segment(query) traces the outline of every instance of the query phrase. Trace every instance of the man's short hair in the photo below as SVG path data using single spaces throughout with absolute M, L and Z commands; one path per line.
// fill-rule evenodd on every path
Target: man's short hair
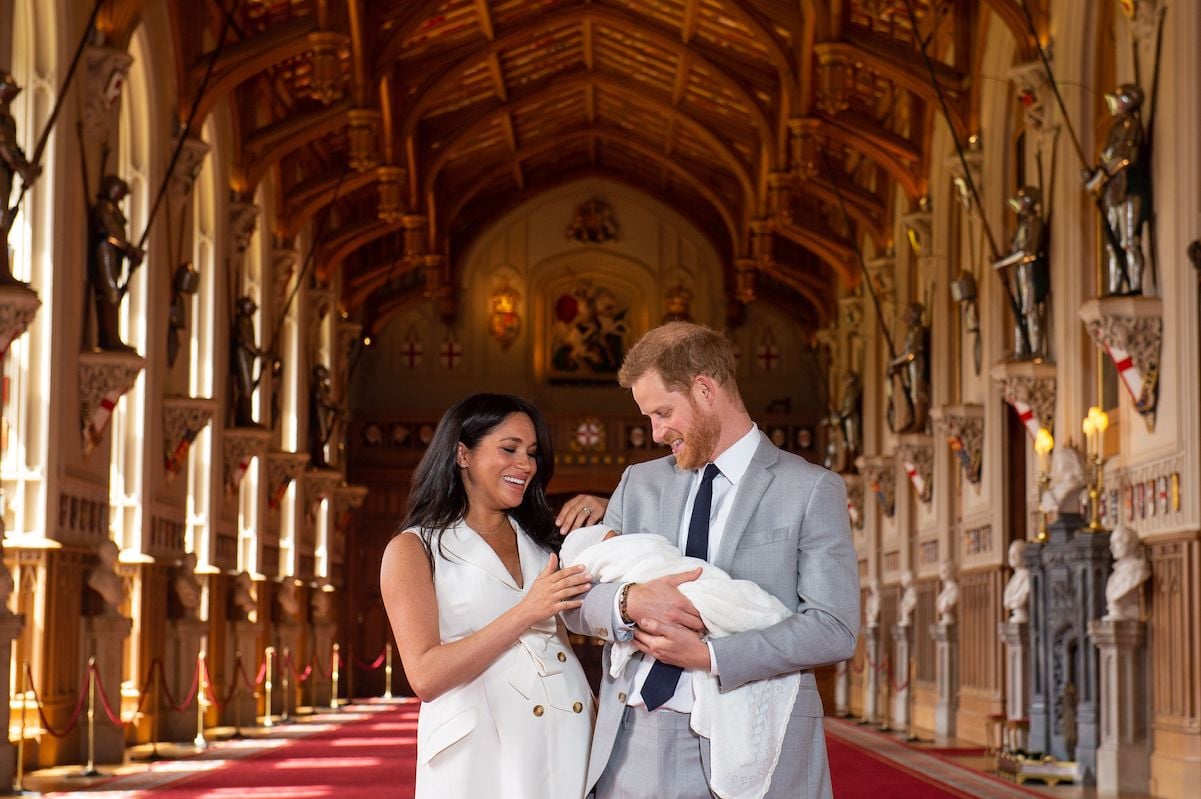
M 735 380 L 735 359 L 733 347 L 724 335 L 706 326 L 685 322 L 669 322 L 647 332 L 627 353 L 618 374 L 618 381 L 622 387 L 630 388 L 634 382 L 652 370 L 658 373 L 669 390 L 687 393 L 693 380 L 702 374 L 711 377 L 735 398 L 740 397 Z

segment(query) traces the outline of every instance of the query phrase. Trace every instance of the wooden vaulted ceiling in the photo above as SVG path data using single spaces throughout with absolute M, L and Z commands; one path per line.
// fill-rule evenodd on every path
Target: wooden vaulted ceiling
M 181 116 L 199 96 L 200 118 L 231 94 L 239 147 L 233 189 L 249 197 L 263 177 L 277 169 L 283 211 L 273 234 L 288 241 L 313 219 L 322 233 L 317 261 L 321 275 L 342 270 L 346 308 L 374 324 L 417 294 L 435 297 L 451 312 L 461 255 L 496 217 L 533 196 L 579 177 L 599 174 L 657 197 L 693 221 L 722 255 L 729 299 L 750 300 L 756 292 L 815 327 L 831 318 L 835 285 L 858 279 L 851 238 L 866 236 L 888 247 L 897 190 L 913 204 L 925 195 L 936 94 L 920 57 L 919 41 L 927 41 L 959 132 L 973 129 L 972 62 L 983 27 L 998 18 L 1026 48 L 1020 0 L 912 0 L 918 31 L 911 26 L 908 0 L 208 0 L 177 5 L 176 42 L 183 54 Z M 852 224 L 837 209 L 841 191 Z

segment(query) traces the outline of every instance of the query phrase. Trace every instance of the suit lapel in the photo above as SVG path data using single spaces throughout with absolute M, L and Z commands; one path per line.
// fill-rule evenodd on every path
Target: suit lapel
M 515 590 L 520 590 L 494 550 L 476 533 L 463 522 L 459 523 L 444 532 L 442 538 L 443 547 L 461 561 L 484 571 Z M 522 568 L 524 577 L 526 567 L 524 553 L 522 552 Z M 522 534 L 518 531 L 519 552 Z
M 716 566 L 728 571 L 739 542 L 759 502 L 774 478 L 771 468 L 778 461 L 778 450 L 761 431 L 759 444 L 733 498 L 734 502 L 727 519 L 716 556 L 712 561 Z
M 683 515 L 693 478 L 692 471 L 680 471 L 673 466 L 672 477 L 662 486 L 659 505 L 660 511 L 659 523 L 657 532 L 665 537 L 674 546 L 679 546 L 679 538 Z

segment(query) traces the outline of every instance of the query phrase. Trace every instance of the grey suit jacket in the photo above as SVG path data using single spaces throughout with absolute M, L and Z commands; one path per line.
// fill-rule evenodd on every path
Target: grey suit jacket
M 713 563 L 735 578 L 752 580 L 797 612 L 773 627 L 712 639 L 721 690 L 730 690 L 749 682 L 792 672 L 801 673 L 801 683 L 773 786 L 810 782 L 813 790 L 795 789 L 790 795 L 828 795 L 828 772 L 820 721 L 823 711 L 812 669 L 852 657 L 859 625 L 859 585 L 857 560 L 851 539 L 844 481 L 836 474 L 777 448 L 760 432 L 760 442 L 738 489 Z M 610 501 L 603 523 L 623 533 L 657 533 L 676 544 L 693 474 L 676 470 L 674 456 L 628 467 Z M 631 662 L 617 681 L 608 672 L 616 583 L 595 586 L 586 596 L 582 607 L 564 617 L 570 630 L 605 639 L 604 672 L 587 785 L 592 789 L 609 759 L 637 664 Z

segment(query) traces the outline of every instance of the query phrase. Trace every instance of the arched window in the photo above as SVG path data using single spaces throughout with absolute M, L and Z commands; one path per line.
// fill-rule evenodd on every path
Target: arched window
M 3 358 L 2 427 L 0 431 L 0 481 L 4 490 L 2 513 L 6 539 L 43 538 L 46 530 L 46 470 L 48 430 L 51 318 L 54 253 L 54 211 L 51 187 L 55 184 L 55 132 L 51 133 L 41 161 L 43 173 L 24 199 L 9 236 L 10 267 L 15 277 L 29 283 L 42 302 L 41 308 L 25 334 L 11 342 Z M 58 5 L 32 0 L 17 0 L 12 8 L 11 73 L 22 90 L 11 108 L 17 124 L 19 142 L 31 160 L 54 103 L 57 84 Z M 9 201 L 15 202 L 18 192 L 14 191 Z
M 215 124 L 211 118 L 203 125 L 202 138 L 211 147 L 194 184 L 192 203 L 192 222 L 193 264 L 199 275 L 198 290 L 192 295 L 189 313 L 189 393 L 193 397 L 212 398 L 214 389 L 214 364 L 217 360 L 214 341 L 215 292 L 217 261 L 216 257 L 217 185 L 216 165 L 220 158 Z M 185 551 L 195 552 L 199 566 L 210 566 L 212 562 L 212 502 L 213 442 L 211 421 L 197 436 L 188 452 L 187 517 L 185 531 Z
M 139 553 L 143 551 L 142 535 L 143 475 L 146 421 L 146 373 L 143 369 L 131 390 L 121 397 L 112 416 L 112 447 L 110 461 L 110 531 L 115 542 L 125 552 Z M 139 27 L 130 41 L 129 53 L 133 60 L 123 91 L 120 112 L 117 174 L 127 182 L 130 192 L 125 202 L 129 241 L 136 243 L 146 228 L 152 189 L 150 185 L 151 136 L 150 123 L 152 119 L 146 60 L 148 53 L 145 28 Z M 119 311 L 120 335 L 125 343 L 145 356 L 147 347 L 147 318 L 148 268 L 139 268 L 129 276 L 128 291 Z M 155 256 L 148 251 L 145 263 L 156 264 Z

